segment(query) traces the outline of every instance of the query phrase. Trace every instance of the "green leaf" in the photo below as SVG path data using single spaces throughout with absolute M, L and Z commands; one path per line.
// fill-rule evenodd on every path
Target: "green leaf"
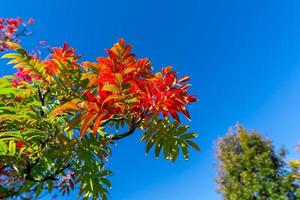
M 40 182 L 37 187 L 36 190 L 36 196 L 39 196 L 43 190 L 44 182 Z
M 2 88 L 0 91 L 0 95 L 4 95 L 13 94 L 13 95 L 17 94 L 17 91 L 13 88 Z
M 125 90 L 131 87 L 131 84 L 129 83 L 122 85 L 122 90 Z
M 68 122 L 68 126 L 67 131 L 73 130 L 74 128 L 78 128 L 81 121 L 81 115 L 78 115 L 74 117 Z
M 148 154 L 153 145 L 154 145 L 155 141 L 156 140 L 152 139 L 147 143 L 146 148 L 146 154 Z
M 53 187 L 53 181 L 49 180 L 47 182 L 47 188 L 48 192 L 51 192 Z
M 137 97 L 133 97 L 129 99 L 126 101 L 129 103 L 134 103 L 138 101 L 138 98 Z
M 37 183 L 35 182 L 24 182 L 20 190 L 21 193 L 27 192 Z
M 112 187 L 112 186 L 109 180 L 105 178 L 101 178 L 101 180 L 107 187 L 111 189 Z
M 145 133 L 143 136 L 142 134 L 141 141 L 146 140 L 144 141 L 149 141 L 149 140 L 152 136 L 155 131 L 155 129 L 151 127 L 149 127 Z
M 164 140 L 163 142 L 164 138 L 160 138 L 160 139 L 157 143 L 156 141 L 155 153 L 155 157 L 158 158 L 160 154 L 160 152 L 164 144 L 163 145 Z
M 171 141 L 167 141 L 166 143 L 165 141 L 164 148 L 164 157 L 165 159 L 169 159 L 170 155 L 170 149 L 171 143 L 170 145 Z
M 7 144 L 5 142 L 1 141 L 0 142 L 0 150 L 1 154 L 6 154 L 8 149 Z
M 25 52 L 27 51 L 21 48 L 19 48 L 18 50 L 17 48 L 17 53 L 18 51 L 21 55 L 26 57 L 27 56 L 28 56 L 27 52 Z
M 187 146 L 185 143 L 180 143 L 181 148 L 185 159 L 188 160 L 189 156 L 189 154 Z
M 200 151 L 201 150 L 199 146 L 197 144 L 190 140 L 185 141 L 189 144 L 189 146 L 193 147 L 195 150 Z
M 193 133 L 186 133 L 189 127 L 185 125 L 186 126 L 182 126 L 176 121 L 170 122 L 169 118 L 164 118 L 163 120 L 159 120 L 155 117 L 148 125 L 146 132 L 142 135 L 141 140 L 146 142 L 146 153 L 148 153 L 153 146 L 155 149 L 155 157 L 160 156 L 161 149 L 163 148 L 163 154 L 165 159 L 170 159 L 174 162 L 176 161 L 181 149 L 181 151 L 185 159 L 189 159 L 189 146 L 197 150 L 201 150 L 200 149 L 197 144 L 191 141 L 191 139 L 197 138 L 197 134 Z
M 10 132 L 0 132 L 0 139 L 9 138 L 7 137 L 12 137 L 18 139 L 22 139 L 19 134 L 20 134 L 20 131 L 12 131 Z
M 185 140 L 188 139 L 192 139 L 197 137 L 198 135 L 194 133 L 190 133 L 188 134 L 183 134 L 180 138 Z
M 5 110 L 10 111 L 15 113 L 17 110 L 17 108 L 16 107 L 6 106 L 2 106 L 4 107 L 0 107 L 0 110 Z
M 171 147 L 172 151 L 172 160 L 174 163 L 177 159 L 179 152 L 178 146 L 176 145 L 174 145 L 172 149 Z

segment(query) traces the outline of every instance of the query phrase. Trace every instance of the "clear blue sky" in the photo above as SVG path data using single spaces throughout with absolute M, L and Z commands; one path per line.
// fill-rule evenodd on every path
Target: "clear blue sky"
M 29 39 L 23 39 L 31 42 L 31 46 L 41 40 L 45 40 L 52 45 L 59 45 L 66 41 L 84 55 L 85 60 L 93 60 L 100 55 L 104 55 L 104 48 L 108 48 L 121 37 L 134 46 L 134 50 L 138 57 L 149 57 L 157 68 L 172 64 L 181 75 L 192 74 L 192 92 L 201 100 L 190 108 L 192 117 L 191 130 L 200 134 L 198 141 L 202 149 L 201 153 L 193 152 L 190 161 L 179 160 L 175 165 L 161 159 L 157 160 L 152 156 L 145 156 L 144 144 L 139 142 L 138 134 L 122 141 L 113 149 L 113 155 L 109 165 L 114 174 L 111 178 L 113 185 L 111 200 L 217 200 L 221 198 L 216 192 L 214 180 L 216 172 L 215 167 L 214 141 L 225 134 L 227 129 L 238 121 L 251 129 L 255 129 L 272 138 L 277 147 L 286 146 L 291 153 L 291 157 L 297 156 L 293 149 L 300 138 L 300 33 L 300 2 L 296 0 L 282 1 L 271 0 L 267 1 L 261 0 L 244 1 L 238 0 L 202 0 L 171 1 L 155 0 L 148 1 L 134 0 L 99 0 L 73 1 L 69 0 L 33 1 L 1 1 L 1 17 L 32 17 L 37 21 L 33 27 L 34 35 Z M 0 75 L 12 72 L 3 65 L 0 69 Z M 68 198 L 74 199 L 75 195 Z

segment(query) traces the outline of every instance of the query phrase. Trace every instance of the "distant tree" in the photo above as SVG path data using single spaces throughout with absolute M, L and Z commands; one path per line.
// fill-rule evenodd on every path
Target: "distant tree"
M 9 59 L 9 64 L 13 64 L 17 71 L 15 75 L 0 77 L 0 198 L 16 197 L 26 199 L 32 199 L 37 197 L 45 191 L 59 191 L 63 194 L 67 194 L 76 187 L 79 197 L 86 199 L 107 199 L 108 191 L 111 187 L 109 179 L 108 160 L 111 154 L 111 145 L 122 139 L 134 134 L 139 130 L 140 140 L 146 142 L 146 153 L 153 149 L 156 158 L 163 154 L 164 158 L 175 162 L 181 153 L 188 160 L 190 148 L 199 150 L 198 145 L 193 140 L 198 134 L 188 132 L 189 127 L 180 122 L 180 113 L 190 120 L 189 113 L 186 106 L 196 101 L 196 98 L 188 93 L 190 76 L 178 77 L 176 72 L 169 66 L 163 68 L 158 72 L 154 73 L 152 63 L 146 58 L 137 58 L 131 52 L 131 47 L 122 38 L 110 49 L 106 50 L 108 55 L 104 57 L 98 57 L 96 62 L 82 61 L 73 48 L 69 47 L 66 43 L 61 47 L 46 47 L 49 51 L 46 56 L 30 53 L 19 44 L 18 37 L 27 33 L 23 27 L 34 21 L 23 24 L 21 19 L 0 19 L 0 51 L 5 53 L 3 57 Z
M 300 197 L 300 161 L 299 159 L 297 160 L 289 160 L 289 165 L 291 169 L 291 172 L 288 178 L 292 180 L 295 186 L 296 186 L 295 193 L 297 197 Z M 300 142 L 297 146 L 296 150 L 300 153 Z
M 223 196 L 225 200 L 269 200 L 273 199 L 292 200 L 300 199 L 300 196 L 297 190 L 299 187 L 285 160 L 285 152 L 283 148 L 279 154 L 276 153 L 270 140 L 261 136 L 260 134 L 254 131 L 249 131 L 239 125 L 229 130 L 227 135 L 217 141 L 217 157 L 219 161 L 218 166 L 218 173 L 217 182 L 219 187 L 219 191 Z

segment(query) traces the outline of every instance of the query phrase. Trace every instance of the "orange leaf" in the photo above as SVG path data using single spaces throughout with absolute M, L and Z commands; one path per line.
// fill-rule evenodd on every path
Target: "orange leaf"
M 78 103 L 74 102 L 68 102 L 54 109 L 50 114 L 50 116 L 54 116 L 62 114 L 64 112 L 74 112 L 79 110 L 80 109 L 78 105 Z
M 103 116 L 105 116 L 105 114 L 98 114 L 97 118 L 95 120 L 93 129 L 93 133 L 96 134 L 99 127 L 102 121 Z
M 172 66 L 168 66 L 164 68 L 162 68 L 163 75 L 164 74 L 165 74 L 170 71 L 173 67 Z
M 180 83 L 181 82 L 186 82 L 190 80 L 190 76 L 185 76 L 181 78 L 177 81 Z
M 83 116 L 87 116 L 86 117 L 82 123 L 81 127 L 80 128 L 80 137 L 83 137 L 85 134 L 87 130 L 91 125 L 93 121 L 97 116 L 98 114 L 94 112 L 90 113 L 86 115 Z

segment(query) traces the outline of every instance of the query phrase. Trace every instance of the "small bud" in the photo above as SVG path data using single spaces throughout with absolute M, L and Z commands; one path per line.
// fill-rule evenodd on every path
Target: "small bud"
M 22 125 L 20 125 L 19 128 L 20 131 L 23 131 L 24 130 L 24 126 Z
M 34 19 L 32 18 L 31 17 L 28 21 L 28 24 L 33 24 L 34 23 Z
M 46 41 L 45 40 L 41 40 L 39 43 L 42 45 L 46 45 Z

